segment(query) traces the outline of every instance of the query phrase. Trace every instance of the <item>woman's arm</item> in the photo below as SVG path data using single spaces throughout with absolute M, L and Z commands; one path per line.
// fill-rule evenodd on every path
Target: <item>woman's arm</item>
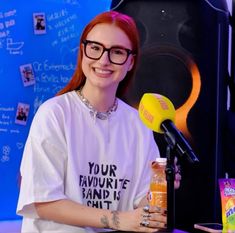
M 37 213 L 41 219 L 51 220 L 57 222 L 65 224 L 83 227 L 87 227 L 106 228 L 112 228 L 114 229 L 119 227 L 117 222 L 113 221 L 115 214 L 110 211 L 111 210 L 93 208 L 77 203 L 67 199 L 57 200 L 58 201 L 47 202 L 35 203 L 35 206 Z
M 53 201 L 51 202 L 35 203 L 35 207 L 38 214 L 41 219 L 51 220 L 57 222 L 64 224 L 72 225 L 82 227 L 107 228 L 117 230 L 127 231 L 146 232 L 155 232 L 156 228 L 160 228 L 165 226 L 166 219 L 161 216 L 153 214 L 150 222 L 151 226 L 147 227 L 141 226 L 140 223 L 143 219 L 143 208 L 138 208 L 132 211 L 127 211 L 123 212 L 106 210 L 107 209 L 101 209 L 89 207 L 72 201 L 70 200 L 65 199 L 61 200 Z

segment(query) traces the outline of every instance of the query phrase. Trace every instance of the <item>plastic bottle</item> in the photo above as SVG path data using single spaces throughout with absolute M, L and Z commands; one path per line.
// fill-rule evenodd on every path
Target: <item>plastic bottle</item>
M 149 205 L 152 206 L 156 206 L 165 209 L 167 209 L 167 184 L 165 172 L 166 162 L 167 161 L 166 158 L 157 158 L 151 165 L 152 172 L 153 172 L 150 183 L 149 201 Z

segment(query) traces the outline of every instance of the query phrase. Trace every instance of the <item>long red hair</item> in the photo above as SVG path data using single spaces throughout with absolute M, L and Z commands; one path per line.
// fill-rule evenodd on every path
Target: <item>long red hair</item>
M 121 13 L 114 11 L 108 11 L 100 14 L 95 17 L 85 28 L 82 33 L 80 40 L 79 51 L 77 63 L 77 66 L 73 75 L 71 79 L 67 85 L 61 90 L 56 95 L 60 95 L 70 91 L 80 89 L 85 83 L 86 78 L 82 70 L 82 62 L 83 54 L 82 45 L 82 41 L 86 39 L 87 35 L 92 29 L 96 25 L 102 23 L 113 24 L 123 30 L 128 37 L 132 45 L 132 49 L 135 54 L 134 58 L 135 60 L 133 67 L 126 75 L 126 76 L 119 84 L 117 91 L 117 96 L 121 98 L 126 91 L 134 77 L 134 76 L 139 58 L 139 49 L 140 51 L 139 42 L 139 36 L 137 28 L 135 22 L 131 17 Z

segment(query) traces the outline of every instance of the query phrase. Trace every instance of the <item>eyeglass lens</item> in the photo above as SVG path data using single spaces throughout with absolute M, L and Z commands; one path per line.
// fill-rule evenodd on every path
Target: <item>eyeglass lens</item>
M 101 57 L 105 51 L 108 51 L 108 56 L 111 63 L 118 64 L 124 64 L 126 61 L 130 53 L 127 49 L 122 48 L 118 47 L 112 47 L 108 49 L 103 46 L 103 45 L 96 42 L 86 41 L 85 44 L 85 53 L 87 57 L 93 59 L 97 60 L 101 58 Z

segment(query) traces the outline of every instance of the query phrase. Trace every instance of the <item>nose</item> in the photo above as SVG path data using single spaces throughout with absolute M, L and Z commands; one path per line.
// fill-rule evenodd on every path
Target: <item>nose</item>
M 108 51 L 104 51 L 104 52 L 98 61 L 100 62 L 98 63 L 105 64 L 110 64 L 109 56 L 108 55 Z

